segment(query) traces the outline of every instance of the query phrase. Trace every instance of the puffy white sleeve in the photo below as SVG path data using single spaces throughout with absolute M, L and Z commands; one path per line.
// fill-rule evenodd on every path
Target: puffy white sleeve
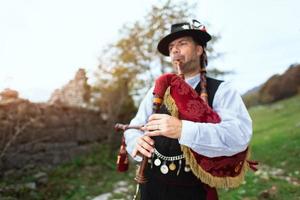
M 216 92 L 213 102 L 213 108 L 221 118 L 221 123 L 216 124 L 210 123 L 201 123 L 182 120 L 182 131 L 181 136 L 178 142 L 182 145 L 188 146 L 198 153 L 207 157 L 230 156 L 243 151 L 246 149 L 252 136 L 252 121 L 240 95 L 228 82 L 222 82 Z
M 147 122 L 149 117 L 152 113 L 152 102 L 153 96 L 152 91 L 153 93 L 153 86 L 147 93 L 140 105 L 137 113 L 135 117 L 131 120 L 130 125 L 145 125 Z M 133 150 L 134 149 L 136 144 L 136 140 L 144 134 L 144 132 L 139 130 L 133 129 L 129 129 L 124 132 L 126 147 L 127 152 L 131 155 Z M 138 156 L 134 158 L 138 161 L 141 161 L 141 157 L 138 157 Z

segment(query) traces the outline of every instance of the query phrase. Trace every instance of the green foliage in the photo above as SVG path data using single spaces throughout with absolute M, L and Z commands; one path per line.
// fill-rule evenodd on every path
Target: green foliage
M 157 52 L 156 47 L 160 39 L 169 32 L 170 25 L 179 21 L 187 20 L 193 17 L 192 12 L 196 6 L 190 3 L 180 2 L 175 3 L 169 0 L 152 6 L 150 10 L 141 21 L 137 21 L 131 25 L 127 25 L 122 28 L 120 39 L 103 50 L 99 60 L 100 63 L 98 69 L 95 73 L 96 77 L 96 81 L 92 88 L 92 98 L 93 106 L 100 108 L 102 115 L 107 121 L 107 128 L 112 131 L 112 128 L 116 122 L 129 123 L 130 119 L 134 116 L 136 109 L 134 101 L 139 102 L 147 90 L 153 85 L 155 77 L 171 68 L 166 59 Z M 110 135 L 108 141 L 115 144 L 120 139 L 114 135 Z
M 114 183 L 125 178 L 129 174 L 120 174 L 116 172 L 115 159 L 117 157 L 111 155 L 108 148 L 105 146 L 99 146 L 90 156 L 77 158 L 70 163 L 64 165 L 58 168 L 51 173 L 49 183 L 46 187 L 40 190 L 47 199 L 86 199 L 87 196 L 96 196 L 100 193 L 104 193 L 112 188 Z M 105 173 L 105 172 L 109 171 L 109 174 Z
M 169 0 L 168 1 L 160 2 L 152 6 L 143 19 L 128 25 L 125 25 L 120 31 L 120 39 L 113 43 L 103 50 L 99 60 L 100 60 L 99 68 L 96 73 L 98 81 L 93 88 L 101 88 L 108 84 L 110 85 L 123 84 L 119 80 L 124 78 L 126 75 L 128 94 L 132 96 L 139 102 L 145 93 L 153 84 L 156 77 L 163 73 L 172 71 L 172 67 L 166 57 L 160 55 L 156 49 L 158 43 L 161 38 L 169 33 L 171 24 L 185 21 L 189 21 L 196 16 L 195 15 L 197 4 L 185 1 L 178 1 L 176 2 Z M 213 36 L 212 42 L 209 43 L 208 54 L 212 57 L 217 57 L 217 54 L 213 50 L 213 44 L 218 38 L 217 36 Z M 114 73 L 116 71 L 122 71 L 122 74 Z M 214 73 L 221 73 L 217 70 L 214 70 Z M 100 91 L 94 90 L 95 94 Z M 100 95 L 104 97 L 108 95 Z
M 153 5 L 150 10 L 141 21 L 137 21 L 132 25 L 123 26 L 121 33 L 124 36 L 112 46 L 117 49 L 114 61 L 127 67 L 132 67 L 136 68 L 138 73 L 150 72 L 150 77 L 152 74 L 152 68 L 157 69 L 162 73 L 170 66 L 166 61 L 164 57 L 157 52 L 156 47 L 160 39 L 165 35 L 169 33 L 170 24 L 189 19 L 191 17 L 193 17 L 192 11 L 194 11 L 195 5 L 184 2 L 176 2 L 169 1 L 158 3 L 157 5 Z M 157 60 L 159 62 L 154 65 L 153 62 Z
M 136 108 L 132 97 L 129 91 L 130 86 L 132 77 L 132 73 L 128 73 L 127 68 L 121 67 L 117 67 L 106 73 L 105 72 L 101 73 L 102 76 L 99 75 L 98 83 L 93 86 L 93 100 L 94 106 L 99 107 L 101 111 L 103 119 L 107 121 L 105 129 L 109 132 L 107 140 L 110 145 L 111 149 L 115 149 L 119 146 L 121 139 L 121 134 L 114 134 L 114 125 L 117 123 L 123 123 L 127 124 L 133 117 L 136 112 Z M 103 74 L 108 76 L 109 78 L 107 79 Z
M 129 185 L 134 185 L 132 177 L 133 175 L 133 171 L 126 173 L 120 173 L 116 171 L 116 151 L 112 157 L 110 150 L 107 145 L 98 145 L 90 155 L 79 157 L 68 163 L 60 166 L 55 169 L 48 172 L 48 180 L 46 185 L 40 185 L 35 191 L 27 188 L 21 189 L 17 191 L 7 192 L 3 194 L 1 191 L 1 187 L 17 187 L 17 185 L 34 181 L 33 175 L 29 175 L 3 181 L 0 181 L 0 199 L 11 198 L 11 199 L 20 198 L 26 200 L 40 200 L 44 199 L 55 200 L 75 200 L 90 199 L 103 193 L 113 190 L 115 183 L 122 180 L 129 180 Z

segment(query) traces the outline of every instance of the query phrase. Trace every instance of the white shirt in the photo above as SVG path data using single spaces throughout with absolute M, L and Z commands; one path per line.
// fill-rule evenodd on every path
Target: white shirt
M 218 113 L 221 119 L 221 123 L 214 124 L 212 123 L 205 123 L 182 120 L 182 129 L 181 136 L 178 140 L 180 145 L 184 145 L 189 147 L 199 154 L 209 157 L 230 156 L 243 151 L 246 149 L 252 136 L 252 121 L 239 93 L 227 82 L 222 82 L 219 86 L 215 94 L 213 101 L 213 110 Z M 145 96 L 140 105 L 137 113 L 130 123 L 130 125 L 143 125 L 147 123 L 148 119 L 152 112 L 153 86 Z M 130 129 L 125 131 L 125 138 L 128 153 L 131 154 L 136 144 L 136 140 L 143 135 L 143 132 L 135 129 Z M 195 76 L 187 79 L 185 81 L 194 88 L 198 85 L 200 78 L 199 74 Z

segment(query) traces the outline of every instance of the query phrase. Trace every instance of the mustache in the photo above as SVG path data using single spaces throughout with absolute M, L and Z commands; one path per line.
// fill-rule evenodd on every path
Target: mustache
M 172 57 L 172 61 L 174 62 L 178 61 L 176 62 L 180 62 L 184 60 L 184 56 L 180 54 L 177 54 Z

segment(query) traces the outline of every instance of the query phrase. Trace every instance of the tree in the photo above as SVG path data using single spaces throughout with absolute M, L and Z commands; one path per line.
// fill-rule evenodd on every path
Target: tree
M 113 134 L 114 130 L 113 128 L 116 123 L 127 123 L 132 118 L 134 113 L 136 112 L 136 108 L 133 100 L 129 93 L 129 91 L 131 80 L 131 73 L 127 71 L 129 69 L 122 67 L 115 67 L 108 71 L 104 69 L 107 69 L 103 66 L 99 66 L 97 73 L 98 80 L 96 84 L 92 87 L 92 91 L 93 107 L 99 107 L 102 113 L 103 120 L 106 120 L 106 125 L 105 129 L 112 133 L 108 135 L 107 140 L 111 148 L 115 149 L 119 143 L 122 135 Z
M 138 95 L 146 91 L 140 91 L 141 88 L 148 88 L 152 85 L 155 78 L 156 77 L 161 74 L 171 70 L 171 66 L 165 57 L 157 53 L 156 48 L 159 40 L 165 35 L 169 33 L 169 25 L 181 21 L 185 21 L 194 16 L 193 14 L 192 14 L 196 4 L 189 4 L 185 2 L 176 3 L 169 1 L 157 5 L 153 5 L 149 12 L 146 15 L 143 21 L 138 21 L 130 26 L 123 26 L 121 34 L 124 36 L 112 46 L 112 49 L 116 49 L 113 60 L 117 65 L 121 65 L 127 68 L 135 68 L 136 80 L 132 89 L 133 93 Z
M 163 73 L 172 71 L 171 65 L 167 58 L 159 54 L 156 49 L 159 41 L 163 36 L 169 33 L 170 24 L 172 24 L 184 21 L 189 21 L 195 17 L 195 9 L 197 4 L 184 1 L 175 3 L 174 1 L 169 0 L 165 2 L 161 2 L 156 5 L 153 5 L 149 11 L 143 19 L 130 25 L 126 25 L 120 30 L 121 35 L 120 39 L 114 43 L 109 45 L 103 51 L 99 60 L 100 64 L 96 73 L 97 82 L 94 86 L 94 101 L 106 115 L 108 121 L 113 121 L 124 120 L 119 118 L 126 108 L 128 112 L 135 110 L 128 106 L 123 108 L 124 104 L 131 106 L 134 98 L 138 103 L 145 93 L 153 84 L 155 78 Z M 209 56 L 219 56 L 214 53 L 212 45 L 207 50 Z M 217 41 L 218 36 L 213 36 L 211 44 Z M 215 70 L 214 73 L 221 73 Z M 131 115 L 129 112 L 127 116 Z
M 111 57 L 111 61 L 116 66 L 122 66 L 131 69 L 130 71 L 135 74 L 132 86 L 130 89 L 132 95 L 141 96 L 145 93 L 144 87 L 145 88 L 149 89 L 153 84 L 155 78 L 163 73 L 172 71 L 171 65 L 168 59 L 157 52 L 156 48 L 159 41 L 163 36 L 169 33 L 170 24 L 172 24 L 184 21 L 191 21 L 191 19 L 195 18 L 195 12 L 197 7 L 197 3 L 179 2 L 175 3 L 174 1 L 169 0 L 165 2 L 153 5 L 142 21 L 137 21 L 131 25 L 123 26 L 121 33 L 121 39 L 114 44 L 111 44 L 108 52 Z M 212 35 L 212 39 L 207 49 L 209 59 L 213 59 L 220 56 L 220 54 L 215 52 L 212 45 L 218 40 L 219 36 Z M 223 75 L 222 72 L 216 69 L 210 69 L 213 75 Z

